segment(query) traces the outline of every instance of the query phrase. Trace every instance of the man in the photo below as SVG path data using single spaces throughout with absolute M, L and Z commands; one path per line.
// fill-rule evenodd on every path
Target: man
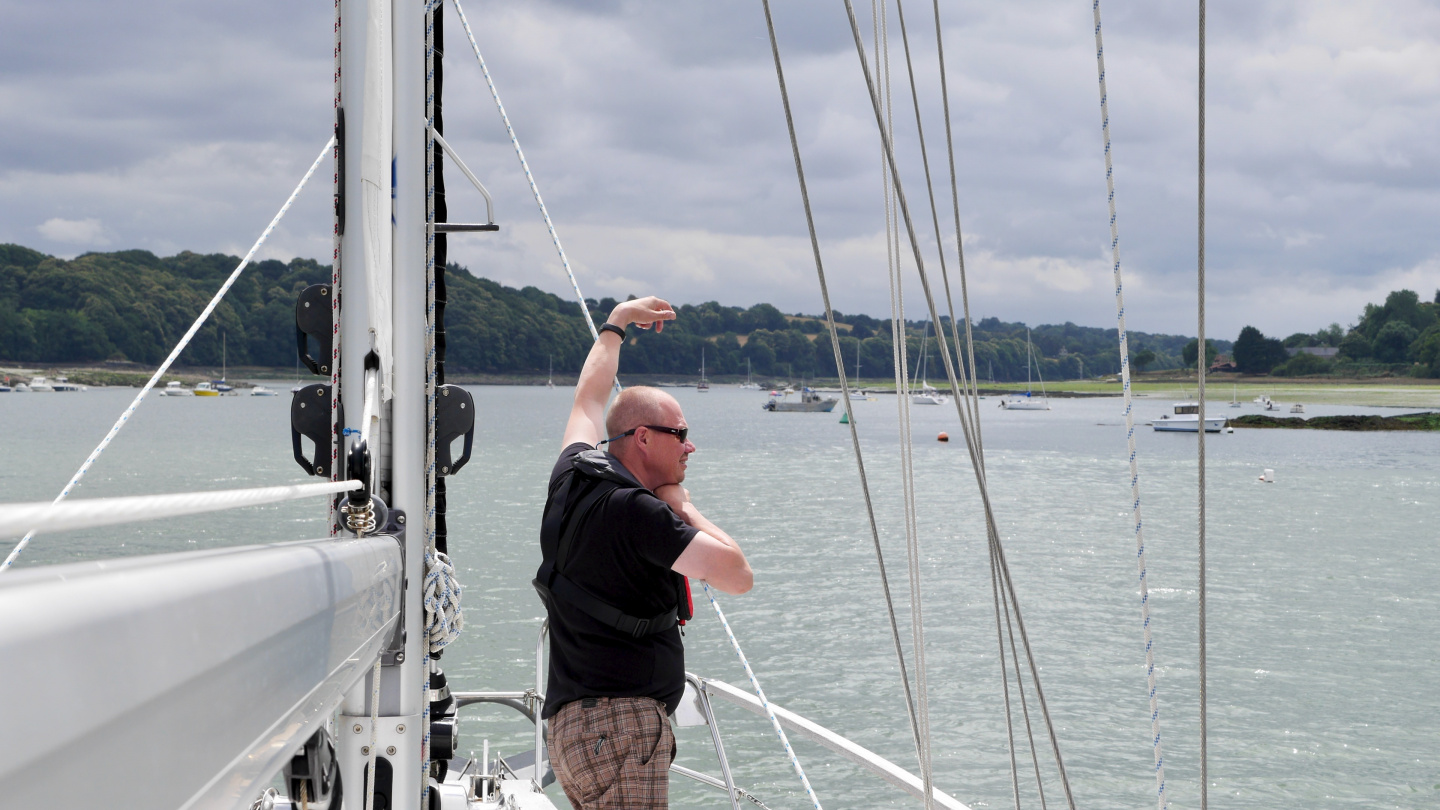
M 621 392 L 605 413 L 627 327 L 660 329 L 676 315 L 665 300 L 649 297 L 620 303 L 610 315 L 582 370 L 563 440 L 563 450 L 552 472 L 541 535 L 543 561 L 535 583 L 546 603 L 550 625 L 550 661 L 543 717 L 549 720 L 549 748 L 555 771 L 575 810 L 668 808 L 668 770 L 674 755 L 674 737 L 668 721 L 684 692 L 684 662 L 680 628 L 691 612 L 687 577 L 705 580 L 726 593 L 741 594 L 752 588 L 753 574 L 738 544 L 695 508 L 682 484 L 693 445 L 688 439 L 688 426 L 677 400 L 656 388 L 634 387 Z

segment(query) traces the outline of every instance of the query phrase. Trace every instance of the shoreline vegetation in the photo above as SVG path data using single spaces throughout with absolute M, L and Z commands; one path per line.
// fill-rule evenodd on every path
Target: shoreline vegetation
M 188 252 L 164 258 L 143 250 L 83 254 L 69 261 L 14 244 L 0 244 L 0 370 L 18 383 L 38 374 L 88 385 L 141 385 L 237 262 L 234 256 Z M 1209 400 L 1269 398 L 1289 402 L 1440 408 L 1440 289 L 1430 302 L 1409 289 L 1390 292 L 1383 305 L 1367 304 L 1357 323 L 1274 339 L 1247 325 L 1235 341 L 1208 340 L 1203 355 L 1194 337 L 1129 332 L 1132 390 L 1135 396 L 1189 400 L 1196 396 L 1196 365 L 1206 362 Z M 912 379 L 926 356 L 936 355 L 928 370 L 941 371 L 941 345 L 954 356 L 950 320 L 892 322 L 861 314 L 833 313 L 839 338 L 839 370 L 823 315 L 784 312 L 765 302 L 745 308 L 712 302 L 677 305 L 675 320 L 661 333 L 636 330 L 629 336 L 618 375 L 625 384 L 694 385 L 703 360 L 715 384 L 735 384 L 751 375 L 766 389 L 803 385 L 836 391 L 840 368 L 861 378 L 851 385 L 878 393 L 894 391 L 894 339 L 905 340 Z M 450 263 L 445 269 L 447 300 L 442 361 L 447 383 L 499 385 L 543 385 L 553 370 L 556 383 L 571 386 L 593 340 L 579 304 L 533 287 L 510 288 Z M 259 261 L 240 278 L 162 382 L 216 380 L 224 362 L 232 380 L 316 381 L 296 368 L 294 310 L 301 291 L 331 278 L 328 266 L 300 258 Z M 1023 325 L 986 317 L 973 322 L 975 368 L 983 396 L 1023 390 L 1033 370 L 1038 389 L 1055 398 L 1120 395 L 1120 358 L 1114 329 L 1064 324 Z M 612 297 L 585 302 L 593 318 L 602 319 L 618 303 Z
M 1440 430 L 1440 412 L 1420 412 L 1393 416 L 1365 415 L 1342 415 L 1305 417 L 1273 417 L 1262 414 L 1247 414 L 1230 420 L 1231 425 L 1238 428 L 1265 429 L 1303 429 L 1336 430 L 1368 432 L 1373 431 L 1431 431 Z

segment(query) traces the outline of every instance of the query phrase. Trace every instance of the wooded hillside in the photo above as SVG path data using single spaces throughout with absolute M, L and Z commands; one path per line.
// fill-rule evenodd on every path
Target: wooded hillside
M 16 245 L 0 245 L 0 360 L 49 364 L 128 360 L 151 365 L 159 363 L 239 260 L 231 255 L 183 253 L 165 258 L 140 250 L 85 254 L 68 261 Z M 622 374 L 698 375 L 703 346 L 708 374 L 744 376 L 748 362 L 757 376 L 836 376 L 834 359 L 821 316 L 783 313 L 767 303 L 743 308 L 709 302 L 678 307 L 677 321 L 659 334 L 634 330 L 631 348 L 622 354 Z M 447 368 L 453 373 L 543 373 L 552 361 L 556 373 L 577 373 L 592 342 L 578 304 L 532 287 L 516 290 L 476 276 L 454 264 L 447 267 Z M 310 284 L 329 282 L 330 268 L 309 259 L 260 261 L 246 270 L 179 361 L 186 366 L 219 366 L 223 333 L 230 365 L 295 366 L 294 307 L 298 293 Z M 1033 327 L 1034 351 L 1046 380 L 1112 374 L 1120 370 L 1114 330 L 1065 324 Z M 837 313 L 845 368 L 853 375 L 858 351 L 862 379 L 894 378 L 892 331 L 888 320 Z M 1013 381 L 1026 379 L 1025 325 L 986 318 L 974 323 L 977 369 L 981 380 Z M 1180 368 L 1187 336 L 1130 333 L 1131 354 L 1149 352 L 1148 369 Z M 928 356 L 928 379 L 944 380 L 934 333 L 920 320 L 905 323 L 910 373 Z M 612 298 L 587 302 L 598 323 L 616 303 Z

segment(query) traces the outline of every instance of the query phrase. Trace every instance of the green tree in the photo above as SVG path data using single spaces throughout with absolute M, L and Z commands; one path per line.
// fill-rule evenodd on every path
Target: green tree
M 1339 344 L 1339 356 L 1351 360 L 1361 360 L 1371 357 L 1373 350 L 1370 340 L 1357 328 L 1350 331 Z
M 1338 322 L 1332 324 L 1316 333 L 1314 337 L 1315 341 L 1314 345 L 1330 347 L 1338 347 L 1345 336 L 1345 331 Z
M 1426 376 L 1433 377 L 1440 377 L 1440 324 L 1432 326 L 1419 336 L 1410 348 L 1411 355 L 1415 361 L 1423 364 L 1426 368 Z
M 1295 355 L 1285 362 L 1272 369 L 1271 373 L 1277 376 L 1297 377 L 1302 376 L 1317 376 L 1330 373 L 1333 369 L 1334 360 L 1302 352 Z
M 1182 351 L 1182 358 L 1187 368 L 1194 368 L 1199 355 L 1198 338 L 1192 340 L 1185 345 Z M 1206 367 L 1213 363 L 1219 352 L 1213 340 L 1207 339 L 1206 344 Z
M 1132 364 L 1138 371 L 1142 371 L 1148 366 L 1152 364 L 1156 361 L 1157 357 L 1155 352 L 1149 349 L 1142 349 L 1132 357 Z
M 1409 349 L 1419 336 L 1419 332 L 1406 321 L 1397 319 L 1386 323 L 1376 335 L 1373 345 L 1374 356 L 1382 362 L 1395 363 L 1406 362 L 1409 358 Z
M 1255 327 L 1247 325 L 1241 331 L 1234 345 L 1233 354 L 1238 372 L 1255 374 L 1266 373 L 1287 360 L 1288 355 L 1282 342 L 1276 339 L 1267 337 Z

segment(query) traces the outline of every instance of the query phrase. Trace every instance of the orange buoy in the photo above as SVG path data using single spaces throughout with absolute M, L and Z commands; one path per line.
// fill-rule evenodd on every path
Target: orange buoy
M 937 440 L 941 442 L 949 442 L 949 436 L 947 432 L 942 431 L 937 435 Z

